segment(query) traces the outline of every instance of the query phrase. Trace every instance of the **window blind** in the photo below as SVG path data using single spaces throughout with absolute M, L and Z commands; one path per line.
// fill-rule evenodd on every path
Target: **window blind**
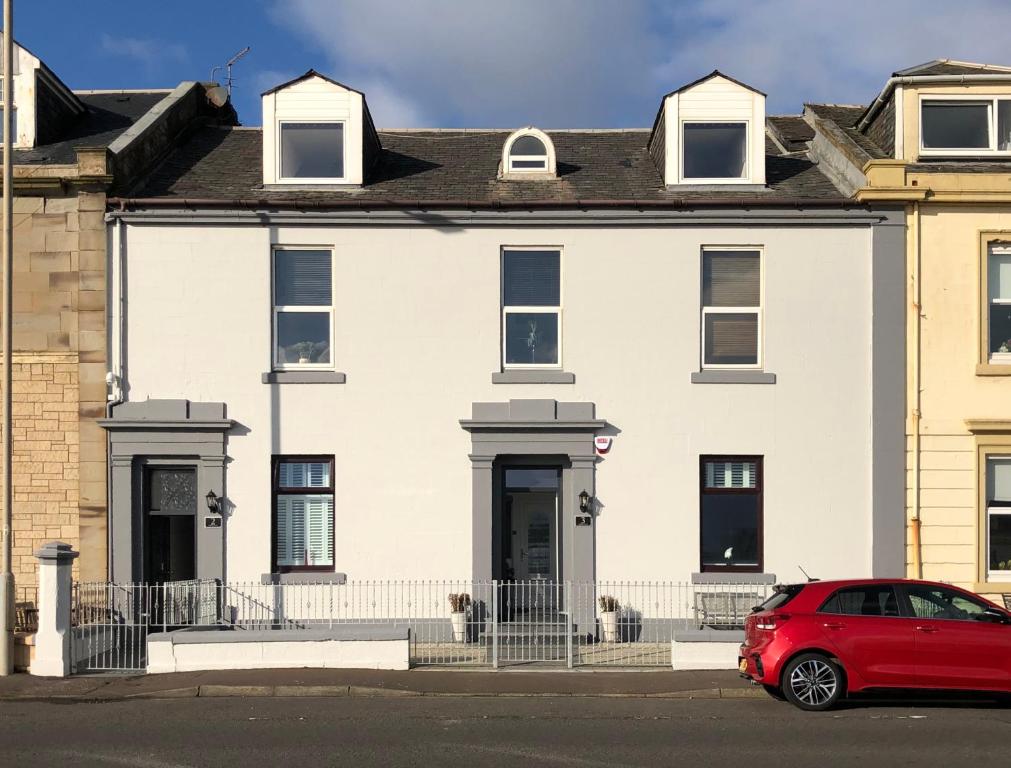
M 705 363 L 710 364 L 753 364 L 757 362 L 758 314 L 734 314 L 706 314 L 705 319 L 706 354 Z
M 277 564 L 282 566 L 333 565 L 333 498 L 328 495 L 282 495 L 277 497 L 276 524 L 276 552 Z
M 996 299 L 1011 300 L 1011 247 L 992 247 L 989 257 L 988 270 L 988 288 L 991 301 Z
M 990 458 L 987 462 L 987 497 L 988 501 L 1011 503 L 1011 458 Z
M 279 485 L 283 488 L 328 488 L 330 484 L 330 462 L 282 462 L 279 466 Z
M 760 257 L 758 251 L 708 251 L 703 253 L 703 305 L 713 307 L 758 307 L 760 303 Z
M 274 254 L 274 303 L 278 306 L 330 306 L 332 302 L 332 259 L 330 250 L 276 250 Z
M 752 489 L 757 488 L 757 462 L 709 461 L 705 463 L 705 482 L 707 488 L 731 488 Z
M 560 302 L 560 253 L 556 251 L 528 251 L 505 251 L 503 255 L 503 296 L 505 306 L 558 306 Z

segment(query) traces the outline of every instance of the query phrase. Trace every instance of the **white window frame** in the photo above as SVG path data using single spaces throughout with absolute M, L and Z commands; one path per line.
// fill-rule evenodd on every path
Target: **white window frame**
M 334 247 L 326 245 L 272 246 L 271 253 L 270 287 L 272 328 L 271 339 L 271 350 L 272 370 L 280 371 L 335 370 L 334 331 L 334 296 L 336 289 L 334 274 Z M 275 285 L 276 253 L 287 250 L 301 251 L 306 250 L 326 251 L 330 253 L 331 267 L 331 301 L 329 306 L 319 305 L 304 306 L 280 305 L 275 304 Z M 295 312 L 328 313 L 330 363 L 287 363 L 279 360 L 278 326 L 278 317 L 280 313 L 297 313 Z
M 522 155 L 514 156 L 512 152 L 512 147 L 517 139 L 523 136 L 532 136 L 543 144 L 543 140 L 539 137 L 528 133 L 516 137 L 510 144 L 507 160 L 508 161 L 507 170 L 509 174 L 523 174 L 528 173 L 539 174 L 543 174 L 549 170 L 549 157 L 546 150 L 544 155 Z M 525 162 L 538 161 L 543 164 L 539 167 L 516 167 L 513 161 L 517 159 L 521 160 Z
M 680 154 L 678 172 L 679 183 L 700 184 L 732 184 L 751 183 L 752 179 L 752 127 L 750 118 L 738 119 L 709 119 L 693 118 L 689 119 L 681 118 L 679 128 L 679 150 Z M 743 124 L 745 128 L 745 164 L 743 174 L 738 177 L 718 177 L 712 178 L 688 177 L 684 174 L 686 151 L 684 129 L 686 125 L 695 125 L 697 124 Z
M 985 566 L 986 578 L 988 582 L 1011 582 L 1011 570 L 990 570 L 990 525 L 991 517 L 996 515 L 1011 516 L 1011 507 L 990 507 L 988 498 L 984 498 L 987 504 L 985 511 L 985 547 L 983 555 Z M 1011 455 L 995 453 L 991 454 L 987 453 L 985 457 L 984 465 L 987 475 L 984 479 L 984 488 L 988 488 L 989 480 L 990 464 L 992 460 L 1011 460 Z
M 918 123 L 919 135 L 919 154 L 924 157 L 1011 157 L 1011 150 L 997 150 L 998 101 L 1011 101 L 1011 94 L 1003 95 L 987 95 L 973 96 L 957 94 L 921 94 L 919 98 Z M 953 101 L 968 104 L 988 104 L 988 130 L 989 148 L 926 148 L 923 144 L 923 107 L 925 102 L 936 102 L 939 101 Z
M 989 362 L 994 364 L 1011 365 L 1011 351 L 1004 353 L 990 351 L 991 343 L 991 329 L 990 314 L 994 306 L 1011 306 L 1011 298 L 1001 299 L 991 299 L 992 288 L 990 278 L 990 260 L 993 255 L 1011 255 L 1011 246 L 990 245 L 987 249 L 986 258 L 986 280 L 987 286 L 985 327 L 986 331 L 986 346 Z
M 551 245 L 540 246 L 536 245 L 524 245 L 522 246 L 501 246 L 500 251 L 500 268 L 499 272 L 501 321 L 501 360 L 502 370 L 562 370 L 563 339 L 562 306 L 564 271 L 563 247 Z M 559 255 L 559 302 L 558 307 L 505 305 L 504 263 L 506 251 L 557 251 Z M 557 364 L 535 364 L 507 363 L 507 317 L 511 314 L 555 314 L 557 318 Z
M 764 315 L 765 293 L 765 263 L 764 247 L 755 245 L 703 245 L 700 250 L 699 262 L 700 334 L 700 364 L 702 370 L 762 370 L 764 365 Z M 755 307 L 707 307 L 701 302 L 704 291 L 704 257 L 706 252 L 722 252 L 756 251 L 759 258 L 759 305 Z M 756 364 L 712 364 L 706 362 L 706 343 L 705 339 L 706 317 L 710 314 L 757 314 Z
M 306 119 L 277 118 L 276 123 L 276 177 L 278 183 L 291 184 L 329 184 L 347 182 L 347 149 L 348 127 L 346 120 L 323 119 Z M 342 125 L 341 162 L 344 174 L 338 177 L 287 177 L 282 175 L 282 158 L 283 126 L 289 124 Z

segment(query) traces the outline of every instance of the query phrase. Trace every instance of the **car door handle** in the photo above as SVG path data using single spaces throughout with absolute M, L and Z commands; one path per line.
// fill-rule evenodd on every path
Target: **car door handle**
M 846 624 L 838 622 L 827 622 L 822 625 L 827 629 L 838 630 L 846 628 Z
M 916 630 L 926 633 L 935 633 L 939 631 L 936 627 L 930 626 L 916 626 Z

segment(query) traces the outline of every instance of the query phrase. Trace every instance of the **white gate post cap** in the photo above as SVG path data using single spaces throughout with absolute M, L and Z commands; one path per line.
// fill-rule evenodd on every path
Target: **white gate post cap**
M 79 556 L 78 552 L 74 551 L 71 545 L 67 543 L 57 541 L 45 542 L 34 554 L 36 558 L 42 561 L 56 561 L 57 564 L 68 563 Z

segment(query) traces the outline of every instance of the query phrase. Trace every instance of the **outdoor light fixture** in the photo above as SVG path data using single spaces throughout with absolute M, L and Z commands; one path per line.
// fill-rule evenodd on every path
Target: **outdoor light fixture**
M 212 513 L 220 513 L 221 509 L 220 499 L 212 489 L 206 495 L 206 502 L 208 510 Z
M 592 498 L 588 492 L 584 489 L 579 495 L 579 509 L 582 514 L 588 514 L 590 510 L 590 506 Z

